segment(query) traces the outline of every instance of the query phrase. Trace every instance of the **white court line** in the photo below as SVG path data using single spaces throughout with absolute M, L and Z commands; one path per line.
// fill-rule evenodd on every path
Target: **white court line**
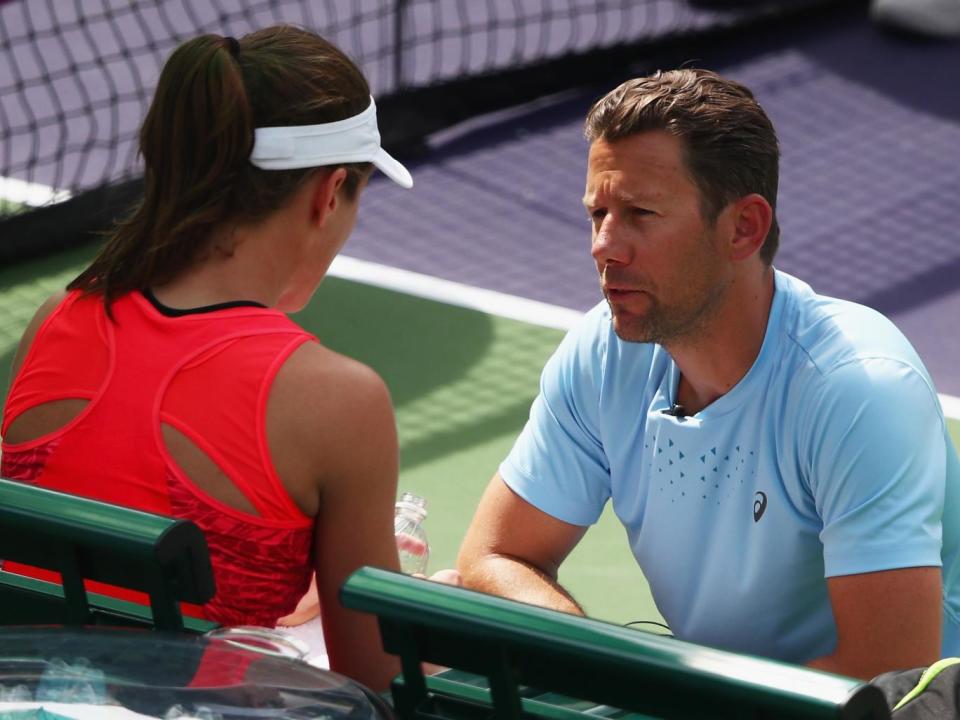
M 569 330 L 584 315 L 579 311 L 491 290 L 487 290 L 406 270 L 355 258 L 338 255 L 330 267 L 330 275 L 341 278 L 442 302 L 528 323 L 561 330 Z M 943 414 L 954 420 L 960 420 L 960 398 L 950 395 L 939 394 L 940 405 L 943 409 Z
M 960 420 L 960 397 L 943 394 L 939 394 L 940 403 L 945 416 L 951 419 Z
M 568 331 L 584 314 L 575 310 L 494 291 L 470 286 L 455 282 L 346 256 L 338 255 L 332 263 L 329 274 L 333 276 L 404 293 L 414 296 L 438 301 L 536 325 Z M 939 399 L 945 416 L 960 421 L 960 398 L 940 393 Z
M 20 179 L 0 176 L 0 202 L 5 201 L 20 205 L 39 206 L 69 199 L 72 195 L 66 190 L 58 190 L 46 185 L 24 181 Z
M 581 312 L 495 291 L 470 286 L 410 271 L 339 255 L 334 260 L 329 271 L 330 275 L 449 304 L 481 311 L 495 315 L 555 329 L 567 330 L 583 316 Z
M 437 278 L 430 276 L 341 255 L 336 257 L 330 269 L 330 275 L 438 301 L 536 325 L 564 330 L 571 328 L 582 316 L 581 312 L 566 308 Z M 46 185 L 0 176 L 0 199 L 33 206 L 62 201 L 70 198 L 69 190 L 58 191 Z M 960 398 L 940 393 L 939 398 L 945 416 L 960 420 Z

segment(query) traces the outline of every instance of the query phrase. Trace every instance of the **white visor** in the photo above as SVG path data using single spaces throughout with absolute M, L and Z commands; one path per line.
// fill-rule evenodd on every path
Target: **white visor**
M 407 169 L 380 146 L 380 135 L 377 124 L 375 103 L 371 96 L 370 105 L 361 114 L 342 120 L 318 125 L 256 128 L 254 146 L 249 161 L 257 167 L 267 170 L 297 169 L 355 162 L 371 162 L 392 180 L 404 188 L 412 188 L 413 178 Z

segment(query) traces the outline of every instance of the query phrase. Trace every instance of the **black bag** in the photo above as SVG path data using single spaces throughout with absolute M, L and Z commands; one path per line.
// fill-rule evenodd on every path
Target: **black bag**
M 945 658 L 927 668 L 922 668 L 884 673 L 870 681 L 883 692 L 888 704 L 892 708 L 892 720 L 937 720 L 960 719 L 960 658 Z

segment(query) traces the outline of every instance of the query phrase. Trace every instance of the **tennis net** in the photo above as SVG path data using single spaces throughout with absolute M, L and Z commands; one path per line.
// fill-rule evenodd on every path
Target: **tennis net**
M 256 28 L 285 21 L 314 29 L 340 46 L 360 64 L 374 89 L 383 116 L 394 115 L 403 121 L 383 120 L 385 145 L 401 154 L 430 132 L 474 114 L 528 99 L 531 94 L 554 91 L 577 78 L 569 58 L 599 57 L 613 47 L 642 53 L 645 44 L 731 26 L 824 1 L 784 0 L 745 3 L 728 0 L 229 0 L 163 0 L 149 3 L 124 0 L 88 0 L 72 3 L 55 0 L 0 0 L 0 260 L 12 260 L 72 244 L 106 223 L 138 195 L 140 170 L 135 139 L 164 59 L 182 40 L 206 32 L 240 36 Z M 518 73 L 526 72 L 527 82 L 518 82 Z

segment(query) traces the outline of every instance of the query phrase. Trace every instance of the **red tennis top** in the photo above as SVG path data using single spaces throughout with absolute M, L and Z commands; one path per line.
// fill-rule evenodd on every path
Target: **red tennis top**
M 314 519 L 303 514 L 284 488 L 271 461 L 265 430 L 266 403 L 277 371 L 296 348 L 314 338 L 281 313 L 250 302 L 230 303 L 183 311 L 164 307 L 148 293 L 129 293 L 112 304 L 113 321 L 107 317 L 102 297 L 70 293 L 40 328 L 10 389 L 0 430 L 5 435 L 10 423 L 26 410 L 57 400 L 76 399 L 88 401 L 81 413 L 62 428 L 29 442 L 2 445 L 1 476 L 142 510 L 190 519 L 201 527 L 209 544 L 217 595 L 196 614 L 226 625 L 252 624 L 272 627 L 278 618 L 292 611 L 309 585 Z M 168 453 L 161 432 L 162 423 L 176 429 L 207 455 L 255 508 L 256 514 L 239 511 L 217 500 L 193 484 Z M 91 590 L 146 603 L 145 595 L 90 583 Z M 6 562 L 4 569 L 49 579 L 42 571 Z

